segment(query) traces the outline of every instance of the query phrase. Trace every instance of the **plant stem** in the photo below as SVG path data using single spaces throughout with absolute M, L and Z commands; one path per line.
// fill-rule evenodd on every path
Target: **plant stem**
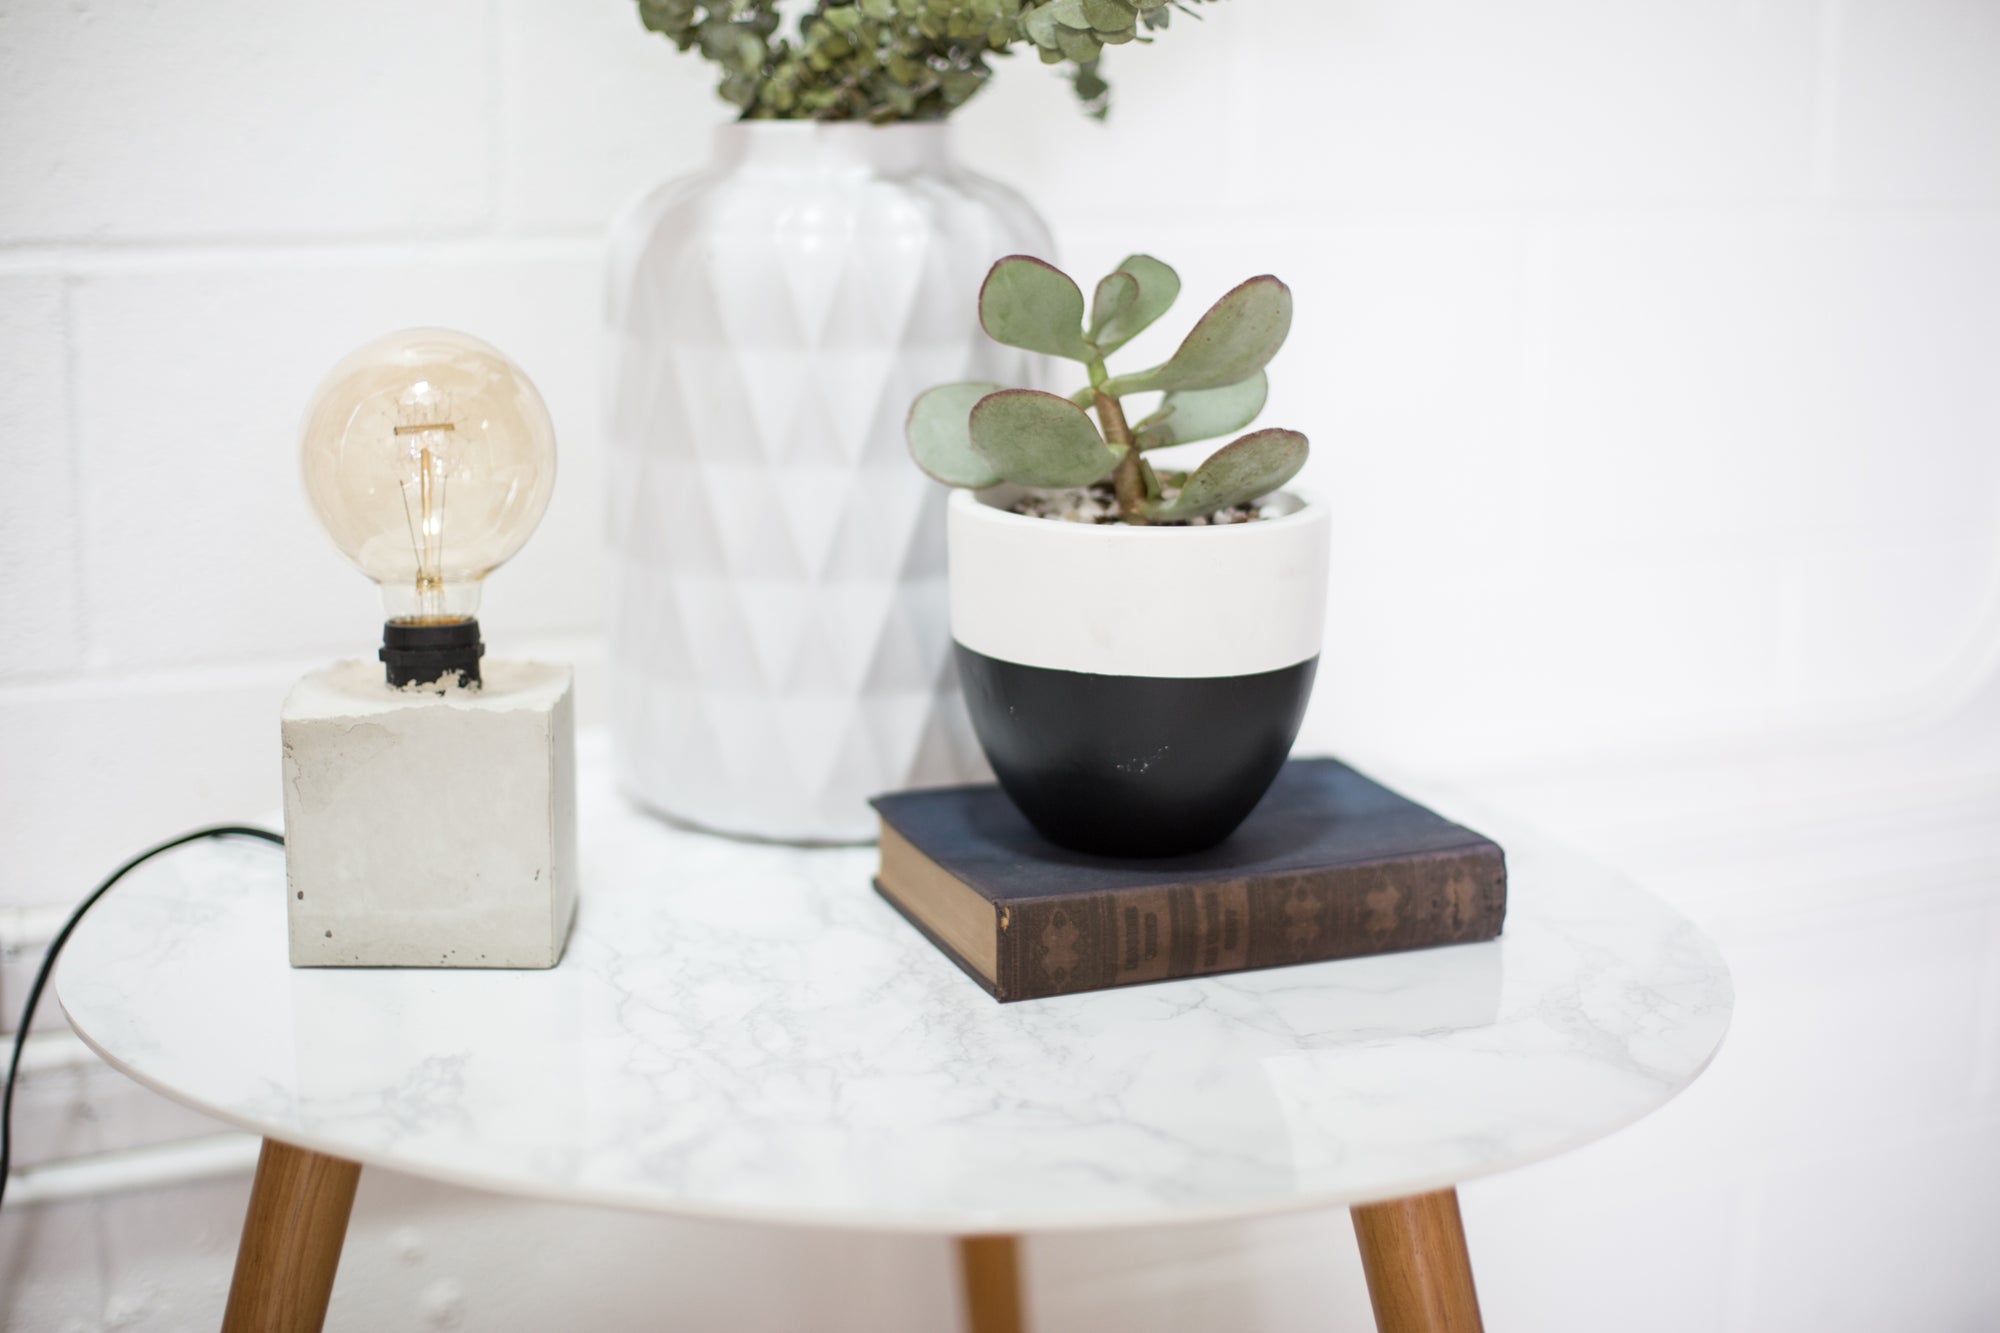
M 1113 482 L 1122 521 L 1141 526 L 1147 522 L 1143 509 L 1147 489 L 1140 469 L 1141 455 L 1134 442 L 1119 400 L 1099 389 L 1093 395 L 1101 431 L 1108 442 L 1125 450 L 1113 474 Z

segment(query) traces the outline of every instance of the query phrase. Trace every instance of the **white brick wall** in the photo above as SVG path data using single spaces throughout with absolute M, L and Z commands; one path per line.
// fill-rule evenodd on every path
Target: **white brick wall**
M 1466 1191 L 1468 1216 L 1495 1329 L 1979 1326 L 2000 1317 L 2000 1294 L 1977 1262 L 2000 1219 L 1962 1179 L 1990 1176 L 2000 908 L 1966 887 L 2000 862 L 1988 835 L 1950 841 L 1928 823 L 1880 852 L 1878 908 L 1854 909 L 1850 861 L 1751 862 L 1761 802 L 1809 787 L 1828 765 L 1797 757 L 1743 778 L 1528 783 L 1524 768 L 1622 762 L 1703 744 L 1747 752 L 1834 727 L 1889 736 L 1942 717 L 1957 749 L 1865 768 L 1855 782 L 1942 791 L 2000 766 L 2000 706 L 1952 712 L 1994 678 L 2000 652 L 2000 5 L 1990 0 L 1225 0 L 1149 48 L 1113 51 L 1114 119 L 1090 124 L 1033 59 L 1015 60 L 959 124 L 964 159 L 1030 191 L 1079 273 L 1149 248 L 1182 268 L 1193 306 L 1253 271 L 1276 270 L 1299 292 L 1298 331 L 1276 368 L 1271 419 L 1314 435 L 1310 476 L 1339 515 L 1332 628 L 1307 740 L 1414 771 L 1481 771 L 1553 826 L 1649 870 L 1724 935 L 1745 997 L 1736 1035 L 1708 1082 L 1656 1120 L 1590 1153 Z M 276 700 L 312 660 L 373 647 L 376 595 L 325 543 L 301 500 L 292 433 L 306 394 L 341 352 L 374 333 L 419 321 L 462 325 L 506 347 L 539 381 L 559 426 L 563 473 L 542 532 L 489 589 L 484 620 L 496 652 L 548 644 L 580 659 L 586 719 L 601 653 L 603 472 L 596 413 L 601 231 L 625 197 L 701 162 L 718 107 L 705 69 L 640 31 L 626 0 L 167 6 L 84 0 L 0 7 L 0 909 L 67 902 L 127 849 L 190 825 L 274 808 Z M 1048 1245 L 1033 1253 L 1041 1327 L 1309 1329 L 1363 1309 L 1342 1220 L 1322 1218 Z M 180 1200 L 208 1239 L 134 1246 L 154 1203 L 52 1206 L 0 1221 L 1 1325 L 163 1327 L 205 1319 L 238 1190 L 191 1188 Z M 444 1281 L 475 1287 L 529 1256 L 554 1211 L 491 1205 L 519 1228 L 474 1229 L 464 1195 L 412 1185 L 382 1192 L 372 1226 L 414 1219 L 493 1246 L 422 1282 L 368 1251 L 343 1280 L 360 1320 L 413 1322 Z M 933 1249 L 890 1244 L 842 1280 L 838 1238 L 797 1241 L 840 1304 L 934 1263 Z M 761 1231 L 681 1229 L 751 1278 L 781 1261 Z M 693 1273 L 600 1288 L 602 1324 L 636 1316 L 649 1289 L 719 1300 Z M 856 1307 L 881 1327 L 936 1327 L 949 1290 Z M 1832 1077 L 1858 1033 L 1890 1053 L 1863 1087 Z M 1744 844 L 1663 851 L 1728 817 L 1745 819 Z M 1836 1138 L 1892 1137 L 1914 1121 L 1930 1128 L 1883 1152 L 1846 1157 Z M 652 1253 L 654 1231 L 605 1222 L 608 1253 Z M 751 1308 L 738 1327 L 795 1327 L 780 1301 Z M 523 1326 L 474 1301 L 472 1327 Z M 1921 1288 L 1924 1317 L 1887 1302 Z
M 706 159 L 710 126 L 726 118 L 703 75 L 664 41 L 637 30 L 636 10 L 620 2 L 564 4 L 543 0 L 504 0 L 501 75 L 507 94 L 503 103 L 499 226 L 504 230 L 597 237 L 611 213 L 651 184 L 696 170 Z
M 1981 0 L 1858 0 L 1828 8 L 1825 21 L 1823 181 L 1829 195 L 1840 202 L 1993 206 L 2000 201 L 2000 83 L 1993 78 L 1992 54 L 2000 40 L 2000 9 Z
M 57 273 L 0 274 L 0 440 L 6 441 L 4 484 L 0 484 L 0 587 L 0 680 L 25 675 L 73 673 L 83 664 L 77 576 L 81 555 L 74 460 L 68 447 L 67 324 L 65 283 Z
M 386 0 L 304 7 L 221 0 L 183 8 L 115 0 L 109 3 L 10 5 L 0 63 L 0 180 L 0 237 L 12 242 L 283 242 L 302 238 L 463 234 L 482 229 L 492 219 L 502 91 L 495 58 L 500 26 L 494 8 L 475 0 L 440 0 L 414 8 Z

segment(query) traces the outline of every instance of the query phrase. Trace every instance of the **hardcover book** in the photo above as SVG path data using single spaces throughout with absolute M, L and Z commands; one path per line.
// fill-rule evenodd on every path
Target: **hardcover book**
M 1147 982 L 1486 940 L 1500 934 L 1507 900 L 1504 858 L 1500 846 L 1331 759 L 1291 760 L 1245 823 L 1221 845 L 1200 853 L 1150 860 L 1111 859 L 1062 850 L 1037 835 L 995 785 L 895 793 L 873 801 L 881 820 L 881 862 L 876 889 L 952 960 L 1003 1003 Z

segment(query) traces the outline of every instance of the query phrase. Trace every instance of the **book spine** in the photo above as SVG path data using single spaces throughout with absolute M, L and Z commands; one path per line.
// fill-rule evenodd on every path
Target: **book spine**
M 1416 858 L 1238 880 L 1214 881 L 1012 903 L 1000 915 L 996 993 L 1004 1001 L 1040 998 L 1173 978 L 1207 975 L 1487 940 L 1500 934 L 1506 907 L 1506 874 L 1501 848 L 1490 843 Z

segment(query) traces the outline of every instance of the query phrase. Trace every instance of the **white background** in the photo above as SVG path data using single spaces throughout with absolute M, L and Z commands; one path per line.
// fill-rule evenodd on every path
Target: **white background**
M 2000 1318 L 2000 472 L 2000 2 L 1962 0 L 1223 0 L 1150 47 L 1112 52 L 1113 121 L 1088 123 L 1033 58 L 1014 61 L 958 123 L 961 157 L 1029 193 L 1086 280 L 1132 249 L 1176 263 L 1197 305 L 1254 271 L 1284 276 L 1300 304 L 1266 420 L 1306 430 L 1336 522 L 1331 630 L 1306 742 L 1470 793 L 1500 830 L 1520 820 L 1618 862 L 1705 922 L 1737 970 L 1739 1022 L 1714 1071 L 1678 1104 L 1601 1147 L 1462 1191 L 1492 1329 L 1988 1329 Z M 627 196 L 698 164 L 722 109 L 703 66 L 644 32 L 623 0 L 350 0 L 336 5 L 0 0 L 0 929 L 15 948 L 0 981 L 10 1025 L 37 931 L 129 850 L 198 822 L 263 815 L 277 804 L 276 702 L 307 665 L 373 650 L 377 597 L 319 535 L 296 480 L 295 422 L 319 375 L 367 336 L 416 322 L 464 326 L 510 351 L 540 383 L 559 424 L 563 475 L 540 535 L 490 586 L 481 618 L 494 653 L 561 653 L 580 662 L 585 723 L 601 715 L 603 450 L 597 416 L 602 230 Z M 956 1299 L 943 1243 L 704 1226 L 506 1202 L 375 1174 L 365 1179 L 331 1327 L 948 1329 Z M 1365 1301 L 1343 1216 L 1032 1243 L 1031 1305 L 1043 1331 L 1364 1328 Z M 168 1330 L 214 1322 L 246 1182 L 231 1171 L 207 1181 L 33 1203 L 0 1215 L 0 1326 Z M 44 1163 L 203 1129 L 65 1054 L 53 1037 L 21 1106 L 26 1158 Z

